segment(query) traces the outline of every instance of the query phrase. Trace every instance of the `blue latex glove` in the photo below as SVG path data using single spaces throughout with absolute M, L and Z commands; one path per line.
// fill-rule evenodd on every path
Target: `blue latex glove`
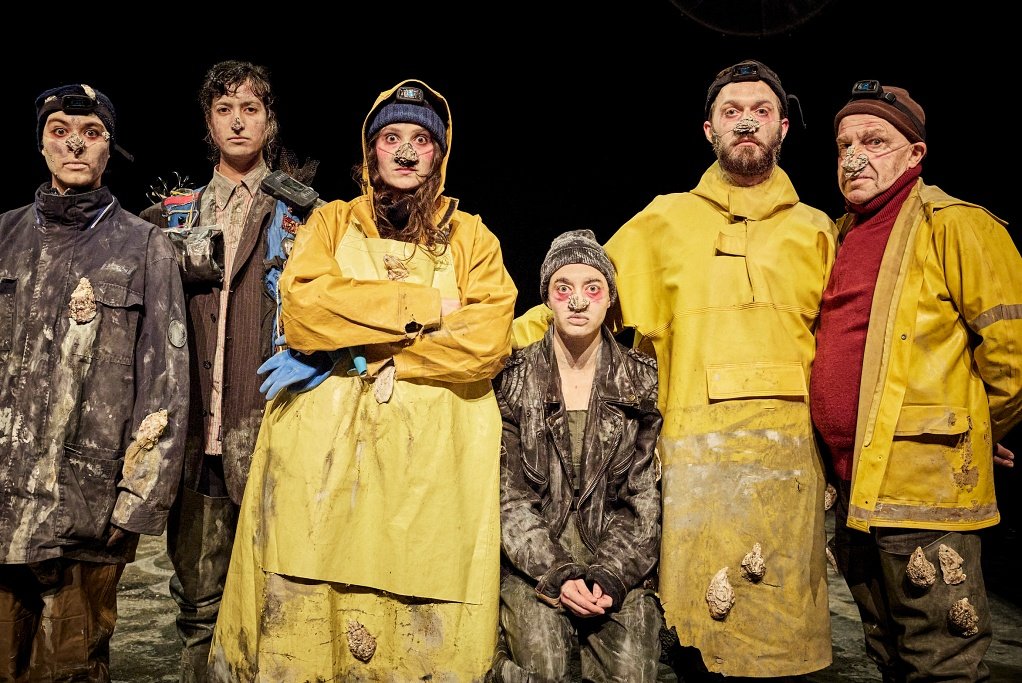
M 285 349 L 273 355 L 258 368 L 257 374 L 270 373 L 260 387 L 259 391 L 264 394 L 267 400 L 272 400 L 285 387 L 296 394 L 310 390 L 321 384 L 332 372 L 336 358 L 327 352 L 319 351 L 306 355 L 290 349 Z

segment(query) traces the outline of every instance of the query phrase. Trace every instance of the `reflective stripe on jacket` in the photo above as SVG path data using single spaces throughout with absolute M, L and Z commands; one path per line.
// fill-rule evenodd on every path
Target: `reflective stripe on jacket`
M 1022 417 L 1022 260 L 1002 221 L 981 207 L 957 199 L 919 180 L 897 216 L 884 256 L 871 309 L 860 390 L 849 526 L 861 530 L 879 526 L 972 531 L 993 525 L 999 521 L 994 492 L 992 448 Z M 847 231 L 848 215 L 838 223 Z

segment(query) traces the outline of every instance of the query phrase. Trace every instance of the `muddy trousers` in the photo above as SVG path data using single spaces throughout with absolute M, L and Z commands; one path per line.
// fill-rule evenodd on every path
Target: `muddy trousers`
M 601 617 L 577 618 L 561 607 L 553 608 L 538 600 L 534 587 L 516 575 L 508 575 L 501 582 L 500 622 L 502 634 L 501 643 L 506 644 L 507 654 L 503 661 L 496 661 L 491 679 L 508 683 L 541 683 L 570 680 L 572 640 L 577 635 L 583 681 L 651 683 L 657 680 L 660 651 L 660 631 L 663 624 L 662 611 L 652 590 L 641 588 L 629 590 L 620 608 Z
M 204 468 L 198 492 L 183 486 L 170 513 L 167 534 L 168 553 L 175 571 L 170 581 L 170 592 L 179 609 L 176 624 L 179 638 L 182 644 L 180 682 L 185 683 L 205 683 L 211 641 L 225 585 L 238 518 L 238 508 L 227 495 L 219 463 L 220 457 L 207 456 L 206 460 L 213 466 Z
M 109 682 L 109 643 L 114 630 L 117 614 L 116 599 L 118 582 L 125 565 L 83 562 L 65 559 L 55 559 L 29 565 L 0 565 L 0 681 L 22 683 L 52 683 L 68 681 Z
M 906 683 L 928 681 L 973 683 L 990 680 L 989 670 L 982 660 L 992 640 L 991 620 L 981 565 L 981 542 L 978 534 L 914 529 L 877 528 L 868 533 L 851 530 L 846 526 L 849 484 L 843 481 L 835 507 L 835 535 L 831 547 L 839 568 L 857 605 L 863 626 L 867 654 L 877 665 L 885 683 Z M 921 547 L 927 559 L 936 569 L 936 579 L 931 587 L 917 587 L 908 578 L 905 570 L 916 547 Z M 964 581 L 953 585 L 945 583 L 938 552 L 941 545 L 947 546 L 961 556 Z M 976 621 L 965 625 L 952 614 L 952 606 L 965 597 L 976 610 Z

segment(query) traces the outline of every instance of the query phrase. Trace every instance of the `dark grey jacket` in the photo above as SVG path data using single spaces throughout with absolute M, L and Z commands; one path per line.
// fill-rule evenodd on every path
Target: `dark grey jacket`
M 659 552 L 661 509 L 659 470 L 655 448 L 663 419 L 657 408 L 657 370 L 655 359 L 620 345 L 606 329 L 588 410 L 578 500 L 573 499 L 575 490 L 568 425 L 552 343 L 552 326 L 542 340 L 515 352 L 495 382 L 504 425 L 501 454 L 501 532 L 504 555 L 517 570 L 537 581 L 537 590 L 550 598 L 557 597 L 564 580 L 580 578 L 599 583 L 619 607 L 627 591 L 639 585 L 656 567 Z M 557 540 L 573 512 L 577 509 L 581 539 L 596 557 L 588 567 L 577 563 Z
M 161 535 L 180 479 L 187 414 L 188 378 L 184 301 L 177 263 L 169 240 L 154 226 L 123 210 L 107 188 L 64 196 L 53 194 L 48 182 L 37 190 L 35 203 L 0 215 L 0 409 L 0 563 L 26 563 L 63 556 L 94 562 L 124 562 L 133 559 L 136 536 L 114 548 L 105 547 L 112 523 L 130 532 Z M 146 438 L 133 442 L 143 419 L 166 409 L 167 425 L 154 443 Z M 81 313 L 73 320 L 68 307 L 74 291 L 89 288 Z

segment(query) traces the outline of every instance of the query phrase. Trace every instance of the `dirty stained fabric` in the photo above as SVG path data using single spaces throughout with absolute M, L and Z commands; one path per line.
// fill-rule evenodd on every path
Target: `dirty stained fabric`
M 509 572 L 501 581 L 501 627 L 515 664 L 495 660 L 496 670 L 520 668 L 538 673 L 543 679 L 562 680 L 568 675 L 572 635 L 577 634 L 584 677 L 589 680 L 655 681 L 660 650 L 661 611 L 653 593 L 642 584 L 653 575 L 659 553 L 660 525 L 659 464 L 654 447 L 663 420 L 657 408 L 656 361 L 641 352 L 621 346 L 604 326 L 590 400 L 575 427 L 571 411 L 565 410 L 551 327 L 542 341 L 515 352 L 499 379 L 497 394 L 503 420 L 501 476 L 501 537 Z M 538 598 L 537 591 L 556 603 L 564 581 L 582 578 L 590 585 L 598 583 L 614 602 L 607 615 L 584 619 Z
M 230 301 L 224 326 L 228 336 L 223 344 L 223 386 L 227 396 L 220 407 L 222 437 L 220 447 L 227 490 L 233 503 L 240 504 L 265 403 L 264 397 L 258 390 L 262 380 L 255 370 L 272 354 L 273 322 L 276 305 L 265 288 L 263 260 L 267 250 L 267 230 L 277 208 L 277 201 L 258 186 L 270 169 L 262 164 L 244 180 L 253 187 L 254 197 L 245 218 L 229 275 Z M 184 486 L 193 491 L 199 490 L 206 445 L 206 426 L 211 416 L 215 361 L 221 312 L 222 282 L 194 282 L 186 285 L 192 375 L 186 455 L 183 476 Z M 216 204 L 212 182 L 198 194 L 199 223 L 206 226 L 215 225 Z M 144 209 L 140 216 L 163 228 L 168 226 L 168 215 L 161 202 Z
M 478 217 L 455 209 L 454 200 L 443 198 L 438 215 L 447 217 L 451 244 L 439 258 L 409 244 L 381 238 L 373 220 L 370 195 L 333 202 L 316 211 L 299 234 L 283 277 L 285 330 L 290 346 L 305 351 L 362 348 L 374 378 L 383 364 L 397 368 L 392 395 L 383 403 L 371 383 L 348 373 L 354 364 L 343 356 L 330 377 L 312 391 L 299 394 L 283 391 L 268 405 L 258 438 L 209 664 L 211 679 L 236 681 L 373 680 L 482 680 L 494 652 L 499 594 L 499 464 L 500 416 L 490 382 L 510 353 L 510 331 L 516 290 L 503 264 L 499 242 Z M 440 298 L 459 297 L 463 308 L 440 319 Z M 391 280 L 386 266 L 397 259 L 408 267 L 403 279 Z
M 348 359 L 315 391 L 295 395 L 285 392 L 269 406 L 258 441 L 210 664 L 238 673 L 238 668 L 257 662 L 262 673 L 281 665 L 289 674 L 345 671 L 356 677 L 388 670 L 415 676 L 443 672 L 468 676 L 484 672 L 494 647 L 499 571 L 498 461 L 500 417 L 488 378 L 465 384 L 434 380 L 396 381 L 390 401 L 379 404 L 371 384 L 347 375 Z M 369 266 L 383 247 L 404 255 L 410 245 L 389 240 L 367 239 L 351 227 L 339 249 L 346 267 Z M 346 645 L 348 621 L 359 620 L 377 640 L 377 650 L 368 664 L 357 661 Z M 431 280 L 442 289 L 453 287 L 453 267 L 437 270 Z M 431 269 L 415 261 L 431 258 L 419 249 L 411 261 L 412 272 Z M 433 625 L 426 632 L 407 628 L 419 620 Z M 247 643 L 249 652 L 234 651 L 234 643 Z M 256 610 L 239 609 L 254 598 Z M 276 652 L 289 653 L 280 661 Z
M 730 676 L 791 676 L 819 670 L 832 662 L 824 541 L 824 476 L 808 413 L 807 386 L 814 350 L 813 333 L 821 299 L 835 256 L 836 227 L 823 213 L 800 202 L 788 176 L 778 167 L 766 182 L 748 189 L 727 184 L 715 162 L 691 192 L 658 196 L 611 238 L 605 247 L 615 266 L 624 327 L 635 329 L 637 346 L 654 349 L 659 369 L 659 405 L 665 419 L 658 446 L 663 465 L 663 511 L 659 590 L 668 627 L 676 627 L 681 645 L 697 647 L 708 670 Z M 725 618 L 713 619 L 704 596 L 715 575 L 726 566 L 737 600 Z M 550 313 L 537 307 L 515 322 L 515 347 L 536 336 Z M 741 577 L 740 563 L 758 542 L 766 565 L 763 579 L 756 584 Z
M 1022 338 L 1022 260 L 1003 222 L 981 207 L 956 199 L 919 179 L 899 213 L 885 251 L 873 301 L 866 341 L 859 401 L 848 525 L 862 531 L 874 526 L 971 531 L 995 525 L 1000 519 L 995 498 L 992 447 L 1022 420 L 1022 359 L 1018 340 Z M 848 216 L 838 224 L 847 230 Z
M 655 445 L 663 421 L 657 407 L 656 361 L 638 351 L 622 349 L 605 327 L 583 434 L 582 460 L 577 481 L 571 459 L 573 443 L 564 406 L 551 328 L 541 341 L 515 353 L 500 377 L 498 395 L 503 421 L 501 484 L 501 544 L 512 567 L 534 581 L 536 589 L 556 600 L 564 580 L 580 578 L 600 584 L 619 606 L 627 593 L 653 573 L 659 554 L 661 506 Z M 568 527 L 577 525 L 577 532 L 590 558 L 585 563 L 558 540 Z
M 29 563 L 59 557 L 102 563 L 122 563 L 134 559 L 134 540 L 111 549 L 105 545 L 114 524 L 131 532 L 161 535 L 178 486 L 182 463 L 188 378 L 184 306 L 177 264 L 169 241 L 153 226 L 124 211 L 107 188 L 69 195 L 54 194 L 47 182 L 36 191 L 35 203 L 0 215 L 0 364 L 0 564 Z M 154 441 L 145 434 L 135 435 L 147 417 L 159 435 Z M 95 301 L 68 306 L 75 291 Z

